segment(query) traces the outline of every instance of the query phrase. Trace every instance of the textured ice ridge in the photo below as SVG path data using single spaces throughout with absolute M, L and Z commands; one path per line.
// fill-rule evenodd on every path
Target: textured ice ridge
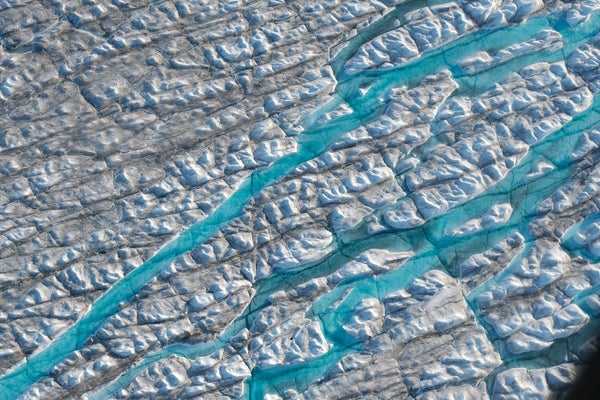
M 318 1 L 245 0 L 205 2 L 4 2 L 0 11 L 0 398 L 13 399 L 371 398 L 458 399 L 561 398 L 597 349 L 600 305 L 600 1 L 522 0 L 386 0 Z

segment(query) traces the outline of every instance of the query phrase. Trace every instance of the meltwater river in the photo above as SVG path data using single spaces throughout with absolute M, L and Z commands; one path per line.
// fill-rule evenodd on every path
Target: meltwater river
M 421 1 L 409 1 L 379 22 L 363 29 L 332 62 L 338 81 L 336 103 L 345 101 L 352 107 L 353 113 L 317 128 L 309 124 L 316 116 L 308 116 L 304 132 L 297 136 L 298 152 L 278 160 L 268 167 L 258 170 L 210 215 L 179 234 L 177 238 L 163 246 L 155 255 L 115 284 L 93 303 L 89 311 L 48 345 L 31 356 L 0 379 L 0 399 L 13 399 L 49 373 L 53 367 L 74 351 L 80 349 L 88 338 L 112 315 L 118 312 L 120 303 L 131 301 L 140 289 L 172 261 L 201 244 L 240 215 L 253 196 L 292 172 L 299 165 L 320 155 L 343 134 L 375 119 L 385 111 L 384 95 L 397 86 L 416 86 L 424 77 L 449 69 L 460 86 L 455 95 L 475 96 L 481 94 L 510 73 L 532 63 L 542 61 L 552 62 L 561 60 L 590 37 L 598 34 L 600 18 L 596 13 L 585 23 L 572 28 L 559 20 L 542 16 L 531 18 L 522 24 L 479 30 L 465 35 L 396 68 L 383 71 L 368 71 L 348 76 L 343 69 L 344 63 L 362 43 L 393 27 L 392 19 L 417 7 Z M 531 148 L 529 154 L 503 180 L 472 200 L 428 222 L 418 230 L 398 232 L 389 231 L 372 237 L 359 237 L 364 231 L 347 233 L 348 242 L 341 241 L 324 262 L 309 266 L 306 272 L 295 277 L 299 281 L 329 274 L 330 269 L 371 248 L 385 248 L 414 251 L 416 255 L 403 267 L 386 274 L 377 280 L 366 279 L 353 283 L 353 294 L 347 297 L 341 310 L 352 307 L 365 295 L 382 297 L 391 291 L 404 287 L 414 278 L 433 268 L 443 269 L 458 262 L 471 254 L 485 250 L 489 245 L 524 227 L 535 214 L 537 203 L 546 198 L 569 178 L 575 168 L 568 157 L 580 132 L 597 124 L 600 105 L 597 97 L 593 105 L 568 124 Z M 247 383 L 247 394 L 253 398 L 262 398 L 269 387 L 286 388 L 291 382 L 306 387 L 343 356 L 360 349 L 360 344 L 347 344 L 336 324 L 336 319 L 333 315 L 324 328 L 327 338 L 334 346 L 326 355 L 303 365 L 254 371 Z M 517 57 L 493 68 L 471 75 L 463 74 L 457 66 L 461 60 L 481 50 L 498 49 L 530 39 L 543 29 L 555 29 L 562 35 L 565 45 L 560 49 L 552 52 L 542 51 Z M 209 354 L 221 347 L 245 326 L 247 318 L 253 316 L 249 308 L 214 342 L 191 346 L 175 345 L 149 355 L 116 381 L 97 392 L 94 398 L 104 398 L 127 383 L 138 373 L 160 359 L 176 354 L 191 358 Z M 492 205 L 510 202 L 515 211 L 505 225 L 489 232 L 484 243 L 477 235 L 456 238 L 447 235 L 448 227 L 478 216 Z M 291 277 L 282 272 L 259 283 L 253 305 L 260 304 L 285 281 L 289 283 Z M 534 181 L 525 178 L 527 172 L 538 160 L 551 160 L 558 168 Z M 317 313 L 337 298 L 336 290 L 313 305 L 312 312 Z M 417 240 L 425 231 L 429 241 Z M 359 91 L 360 87 L 370 87 L 364 95 Z

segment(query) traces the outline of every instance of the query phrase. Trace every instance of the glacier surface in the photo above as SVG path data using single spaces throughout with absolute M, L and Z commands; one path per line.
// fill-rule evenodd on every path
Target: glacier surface
M 317 0 L 122 1 L 13 0 L 0 2 L 0 399 L 325 399 L 360 398 L 450 399 L 562 399 L 597 351 L 600 316 L 600 0 Z

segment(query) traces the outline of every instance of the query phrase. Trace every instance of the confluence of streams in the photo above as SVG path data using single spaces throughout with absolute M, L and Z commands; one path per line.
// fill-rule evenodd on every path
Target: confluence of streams
M 115 284 L 94 302 L 89 311 L 57 338 L 0 379 L 0 399 L 11 399 L 22 393 L 30 386 L 48 374 L 52 368 L 72 352 L 81 348 L 85 342 L 102 324 L 107 318 L 119 311 L 119 305 L 124 302 L 130 302 L 143 286 L 159 273 L 163 267 L 207 240 L 230 221 L 240 215 L 253 196 L 288 174 L 301 164 L 320 155 L 343 134 L 378 117 L 385 109 L 386 103 L 381 101 L 381 94 L 401 85 L 409 86 L 419 82 L 425 77 L 450 67 L 467 56 L 481 50 L 483 43 L 489 43 L 490 47 L 507 46 L 530 38 L 542 29 L 551 27 L 549 19 L 545 16 L 531 18 L 524 24 L 475 31 L 448 43 L 400 67 L 383 72 L 366 72 L 346 77 L 342 67 L 346 58 L 352 55 L 351 51 L 342 52 L 332 63 L 339 83 L 336 89 L 338 103 L 342 98 L 353 107 L 353 114 L 333 121 L 326 126 L 314 129 L 308 128 L 298 137 L 299 151 L 274 162 L 271 166 L 253 172 L 251 178 L 243 183 L 235 193 L 221 204 L 213 213 L 183 232 L 176 238 L 161 248 L 155 255 Z M 557 61 L 570 52 L 587 38 L 594 34 L 600 24 L 596 13 L 584 26 L 577 28 L 554 26 L 566 39 L 566 48 L 548 55 L 546 61 Z M 348 44 L 348 49 L 356 49 L 364 42 L 389 28 L 386 23 L 389 19 L 373 24 Z M 130 380 L 138 370 L 171 354 L 179 353 L 176 345 L 148 357 L 125 375 Z M 487 89 L 487 85 L 494 81 L 488 76 L 479 76 L 479 86 L 477 75 L 469 78 L 458 77 L 463 85 L 471 85 L 477 93 Z M 221 340 L 188 352 L 190 356 L 199 356 L 215 350 L 225 341 Z M 551 178 L 556 183 L 542 192 L 549 194 L 570 176 L 571 168 L 565 168 L 558 176 Z M 244 321 L 240 316 L 221 337 L 231 337 Z M 510 64 L 505 65 L 500 73 L 513 72 L 523 61 L 518 58 Z M 507 225 L 512 229 L 518 223 L 515 219 L 531 212 L 531 206 L 516 214 Z M 361 249 L 385 246 L 385 240 L 376 245 L 375 240 L 366 240 Z M 329 365 L 343 355 L 344 351 L 332 351 L 330 358 L 324 365 Z M 574 124 L 574 128 L 561 130 L 563 138 L 572 137 L 574 129 L 579 129 L 579 124 Z M 419 2 L 411 1 L 409 5 L 399 6 L 394 13 L 405 12 Z M 417 262 L 418 268 L 411 273 L 407 272 L 404 278 L 424 272 L 422 262 Z M 514 188 L 506 186 L 505 178 L 500 184 L 502 191 L 496 192 L 497 197 Z M 372 85 L 365 95 L 358 94 L 357 89 L 367 83 Z M 446 224 L 437 219 L 430 229 L 437 231 Z M 598 112 L 599 108 L 596 100 L 593 107 L 583 114 Z M 112 391 L 107 387 L 104 395 Z M 120 387 L 125 382 L 118 379 Z M 267 296 L 263 294 L 259 297 L 264 300 Z M 404 272 L 393 271 L 396 275 Z M 500 71 L 495 71 L 495 79 Z

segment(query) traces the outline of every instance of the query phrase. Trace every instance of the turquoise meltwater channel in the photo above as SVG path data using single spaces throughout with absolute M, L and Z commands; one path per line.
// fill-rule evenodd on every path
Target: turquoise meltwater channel
M 392 88 L 416 84 L 427 76 L 449 68 L 462 88 L 458 90 L 474 95 L 488 89 L 499 78 L 532 62 L 561 60 L 589 37 L 597 34 L 600 18 L 596 13 L 584 24 L 572 28 L 543 16 L 531 18 L 522 24 L 475 31 L 424 54 L 418 59 L 396 68 L 385 71 L 366 71 L 348 77 L 343 70 L 344 60 L 364 42 L 391 28 L 393 18 L 417 7 L 421 2 L 411 1 L 395 9 L 393 17 L 387 16 L 381 21 L 365 28 L 332 63 L 339 83 L 335 102 L 345 101 L 353 108 L 353 114 L 333 121 L 323 127 L 313 128 L 309 124 L 297 138 L 299 149 L 297 153 L 284 157 L 266 168 L 254 171 L 242 185 L 209 216 L 182 232 L 143 264 L 120 280 L 95 301 L 88 312 L 47 346 L 37 352 L 0 379 L 0 399 L 14 399 L 33 384 L 49 374 L 53 367 L 74 351 L 80 349 L 88 338 L 112 315 L 118 312 L 122 303 L 131 301 L 141 288 L 171 262 L 204 242 L 242 213 L 243 209 L 255 195 L 290 173 L 299 165 L 320 155 L 343 134 L 376 119 L 385 109 L 384 95 Z M 563 49 L 551 53 L 541 52 L 514 59 L 493 69 L 471 76 L 462 75 L 456 67 L 459 61 L 483 49 L 497 49 L 532 38 L 540 30 L 550 28 L 559 31 L 566 42 Z M 426 254 L 419 255 L 415 260 L 449 259 L 448 255 L 466 242 L 455 243 L 443 235 L 446 217 L 429 228 L 440 254 L 432 254 L 429 246 Z M 251 379 L 252 393 L 259 396 L 265 393 L 269 386 L 268 380 L 278 374 L 278 380 L 283 381 L 298 373 L 306 374 L 307 369 L 303 367 L 269 371 L 256 371 L 256 376 Z M 145 359 L 124 376 L 131 380 L 137 371 L 165 357 L 186 352 L 185 347 L 178 348 L 176 345 Z M 219 341 L 189 352 L 189 356 L 197 356 L 216 350 L 243 325 L 239 318 Z M 321 372 L 349 351 L 357 350 L 349 345 L 348 349 L 336 348 L 322 360 L 313 362 L 316 370 Z M 462 207 L 453 214 L 466 220 L 480 209 Z M 407 283 L 407 278 L 395 276 L 403 272 L 398 270 L 388 279 L 393 287 Z M 413 261 L 418 266 L 413 273 L 421 273 L 427 269 L 428 263 Z M 504 182 L 498 196 L 510 193 L 514 188 Z M 374 293 L 374 284 L 367 282 L 362 293 Z M 528 203 L 535 204 L 541 199 L 536 196 L 528 201 L 527 213 L 532 211 Z M 560 180 L 567 179 L 569 171 L 568 167 L 560 174 Z M 313 373 L 303 381 L 313 381 L 317 378 Z M 369 240 L 359 248 L 374 247 Z M 370 87 L 364 95 L 358 89 L 362 87 Z M 514 218 L 525 216 L 519 210 Z M 331 104 L 315 114 L 331 108 Z M 317 119 L 309 116 L 306 121 Z M 569 135 L 562 131 L 565 138 Z

